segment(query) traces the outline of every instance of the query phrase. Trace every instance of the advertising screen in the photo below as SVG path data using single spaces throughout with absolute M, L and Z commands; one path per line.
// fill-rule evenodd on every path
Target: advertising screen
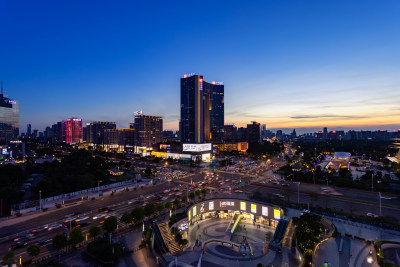
M 211 151 L 212 147 L 211 143 L 207 143 L 205 144 L 183 144 L 183 151 L 186 152 L 198 152 L 207 151 Z
M 210 211 L 214 210 L 214 201 L 210 201 L 209 204 L 209 209 Z
M 257 204 L 251 204 L 251 211 L 252 213 L 256 213 L 257 212 L 256 205 Z
M 3 156 L 4 155 L 7 154 L 7 148 L 3 148 L 2 151 Z
M 244 211 L 246 210 L 246 202 L 240 202 L 240 209 Z
M 281 213 L 280 215 L 280 210 L 276 209 L 274 209 L 274 218 L 276 219 L 280 219 Z
M 188 214 L 188 218 L 190 221 L 191 217 L 191 211 L 189 211 Z
M 197 209 L 197 207 L 193 207 L 193 217 L 197 216 L 196 215 Z
M 262 206 L 262 216 L 268 216 L 268 207 Z

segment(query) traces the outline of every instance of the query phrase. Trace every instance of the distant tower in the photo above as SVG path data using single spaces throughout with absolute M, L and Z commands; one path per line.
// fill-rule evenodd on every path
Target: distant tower
M 27 130 L 26 134 L 28 137 L 31 136 L 32 133 L 31 128 L 31 124 L 27 124 Z
M 293 131 L 291 135 L 292 138 L 296 138 L 297 136 L 296 130 L 294 128 Z
M 323 139 L 327 139 L 327 135 L 328 131 L 327 133 L 327 127 L 324 127 L 323 130 Z

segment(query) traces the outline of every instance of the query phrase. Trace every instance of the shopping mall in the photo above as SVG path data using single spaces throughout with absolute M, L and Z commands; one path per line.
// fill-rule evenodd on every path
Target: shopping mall
M 243 219 L 247 221 L 268 226 L 276 227 L 276 226 L 283 215 L 283 210 L 276 206 L 266 205 L 266 204 L 248 200 L 229 198 L 223 198 L 221 199 L 212 199 L 197 203 L 193 205 L 188 209 L 187 213 L 189 225 L 192 225 L 196 222 L 208 218 L 219 218 L 223 219 L 232 217 L 236 214 L 241 214 Z

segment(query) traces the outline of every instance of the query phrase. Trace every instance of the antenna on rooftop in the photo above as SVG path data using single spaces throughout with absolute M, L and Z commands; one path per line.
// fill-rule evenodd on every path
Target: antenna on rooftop
M 3 81 L 1 81 L 1 95 L 3 95 Z

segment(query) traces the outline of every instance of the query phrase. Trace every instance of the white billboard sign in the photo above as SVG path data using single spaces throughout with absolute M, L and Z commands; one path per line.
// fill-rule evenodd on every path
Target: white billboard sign
M 183 151 L 188 152 L 198 152 L 207 151 L 211 151 L 212 147 L 211 143 L 206 143 L 204 144 L 183 144 Z

